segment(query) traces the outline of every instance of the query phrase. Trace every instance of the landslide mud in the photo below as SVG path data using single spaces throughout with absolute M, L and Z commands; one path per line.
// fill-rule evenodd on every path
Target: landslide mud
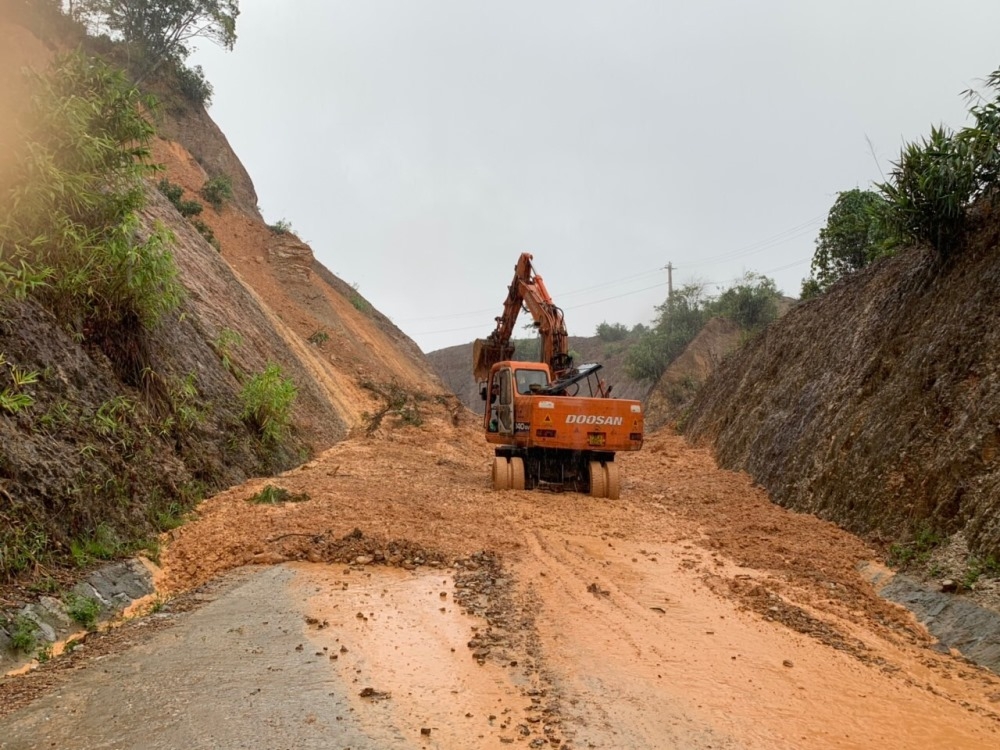
M 526 747 L 845 748 L 997 747 L 1000 742 L 1000 678 L 944 651 L 904 608 L 882 600 L 856 567 L 877 553 L 830 523 L 779 508 L 744 475 L 717 470 L 709 454 L 666 432 L 653 436 L 641 454 L 622 457 L 624 482 L 621 501 L 598 500 L 573 493 L 492 492 L 488 486 L 489 455 L 475 430 L 452 425 L 446 412 L 422 426 L 343 443 L 299 469 L 267 481 L 311 499 L 272 507 L 246 502 L 266 482 L 258 479 L 204 502 L 195 521 L 173 532 L 162 554 L 164 592 L 186 591 L 241 565 L 290 562 L 326 572 L 307 583 L 290 582 L 291 599 L 303 603 L 305 649 L 327 655 L 339 642 L 349 649 L 323 668 L 351 687 L 343 697 L 358 737 L 379 737 L 384 747 L 411 746 L 386 737 L 416 736 L 420 747 L 471 748 L 513 743 Z M 264 704 L 284 701 L 282 684 L 275 684 Z M 336 720 L 326 731 L 339 739 Z
M 297 566 L 293 590 L 297 599 L 306 600 L 307 637 L 316 654 L 324 655 L 348 692 L 352 711 L 369 741 L 379 747 L 400 747 L 420 742 L 429 747 L 501 747 L 532 732 L 519 729 L 538 723 L 537 715 L 525 710 L 533 684 L 515 660 L 474 659 L 480 652 L 470 654 L 468 644 L 489 628 L 485 620 L 464 613 L 456 600 L 453 576 L 434 572 L 415 573 L 383 567 L 349 573 L 323 566 Z

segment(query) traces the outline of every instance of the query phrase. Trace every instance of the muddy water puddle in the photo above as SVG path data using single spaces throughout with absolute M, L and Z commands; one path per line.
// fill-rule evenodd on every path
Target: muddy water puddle
M 453 600 L 454 580 L 446 573 L 415 573 L 390 568 L 354 569 L 345 575 L 345 569 L 306 564 L 288 566 L 295 572 L 292 594 L 304 601 L 307 637 L 315 655 L 324 657 L 349 690 L 352 712 L 370 740 L 388 747 L 418 746 L 429 748 L 489 748 L 509 746 L 523 724 L 524 686 L 517 685 L 519 674 L 516 668 L 473 659 L 467 643 L 486 623 L 462 613 Z
M 744 609 L 729 597 L 717 595 L 705 579 L 726 576 L 764 576 L 758 571 L 740 571 L 692 544 L 636 544 L 616 539 L 537 534 L 520 574 L 542 591 L 543 611 L 537 620 L 549 670 L 563 694 L 567 735 L 571 729 L 577 745 L 598 747 L 781 748 L 997 748 L 1000 744 L 997 719 L 977 685 L 928 668 L 918 654 L 905 652 L 868 633 L 850 633 L 866 640 L 873 663 L 863 663 L 858 658 Z

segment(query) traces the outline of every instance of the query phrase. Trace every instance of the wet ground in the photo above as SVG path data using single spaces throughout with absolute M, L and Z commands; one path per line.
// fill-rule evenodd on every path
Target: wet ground
M 653 437 L 641 454 L 624 457 L 621 501 L 598 500 L 570 493 L 491 492 L 488 487 L 488 454 L 473 443 L 473 431 L 432 425 L 371 440 L 348 441 L 301 469 L 271 480 L 311 500 L 268 507 L 245 502 L 265 483 L 260 479 L 207 501 L 194 522 L 176 531 L 163 553 L 162 592 L 170 596 L 233 575 L 200 609 L 168 617 L 170 624 L 129 647 L 82 663 L 39 697 L 0 720 L 0 747 L 111 747 L 556 748 L 994 748 L 1000 746 L 1000 678 L 949 653 L 902 608 L 883 600 L 857 566 L 877 553 L 830 524 L 776 507 L 745 476 L 717 470 L 708 454 L 667 433 Z
M 484 623 L 461 613 L 450 598 L 454 586 L 450 576 L 385 569 L 345 576 L 327 566 L 303 564 L 240 572 L 204 606 L 179 618 L 176 624 L 129 651 L 101 657 L 80 671 L 70 683 L 2 721 L 0 748 L 313 748 L 348 747 L 360 750 L 385 748 L 500 747 L 505 725 L 525 700 L 502 666 L 474 662 L 466 645 L 472 628 Z

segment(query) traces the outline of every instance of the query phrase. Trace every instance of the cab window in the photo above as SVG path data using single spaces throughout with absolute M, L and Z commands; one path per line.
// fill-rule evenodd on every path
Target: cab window
M 532 392 L 532 386 L 538 387 L 542 387 L 548 384 L 548 380 L 545 371 L 539 370 L 530 370 L 520 369 L 516 371 L 515 377 L 518 395 L 530 395 Z

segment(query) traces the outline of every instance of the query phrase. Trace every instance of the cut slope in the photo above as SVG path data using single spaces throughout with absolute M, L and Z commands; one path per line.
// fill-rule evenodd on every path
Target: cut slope
M 221 246 L 221 255 L 245 284 L 254 290 L 278 319 L 284 335 L 308 370 L 320 383 L 342 421 L 350 427 L 360 426 L 364 413 L 370 413 L 376 405 L 372 393 L 362 387 L 361 382 L 395 382 L 407 390 L 431 395 L 443 388 L 415 344 L 353 290 L 316 261 L 310 248 L 291 233 L 274 233 L 255 212 L 246 212 L 236 201 L 217 210 L 206 204 L 200 219 L 212 229 Z M 161 138 L 154 146 L 154 158 L 165 165 L 168 179 L 186 189 L 186 197 L 196 197 L 209 175 L 183 145 Z
M 272 233 L 258 215 L 252 183 L 225 138 L 203 110 L 168 100 L 158 124 L 172 134 L 189 140 L 198 159 L 183 144 L 160 137 L 154 144 L 154 157 L 166 165 L 166 176 L 195 198 L 209 176 L 227 175 L 233 180 L 233 200 L 218 211 L 207 206 L 201 217 L 221 241 L 221 255 L 150 184 L 147 205 L 139 217 L 145 229 L 161 224 L 177 238 L 172 251 L 187 296 L 180 309 L 144 338 L 143 383 L 125 382 L 100 346 L 70 331 L 37 301 L 0 296 L 0 353 L 10 366 L 39 376 L 24 392 L 30 403 L 18 411 L 0 410 L 0 579 L 21 574 L 47 575 L 71 557 L 80 565 L 92 557 L 121 555 L 134 543 L 174 523 L 205 492 L 285 468 L 329 446 L 368 422 L 366 413 L 383 413 L 395 406 L 379 393 L 402 394 L 411 402 L 441 395 L 442 388 L 415 345 L 357 294 L 316 262 L 309 248 L 292 236 Z M 24 141 L 14 117 L 30 93 L 21 69 L 47 66 L 52 49 L 79 45 L 41 39 L 11 16 L 0 23 L 0 146 Z M 274 362 L 298 389 L 290 432 L 275 444 L 264 442 L 242 416 L 241 392 L 248 379 Z M 52 9 L 48 4 L 17 3 L 31 21 Z M 99 540 L 97 552 L 79 552 Z
M 725 318 L 717 317 L 708 321 L 686 348 L 668 367 L 649 393 L 646 405 L 646 429 L 654 430 L 678 418 L 681 411 L 726 356 L 733 352 L 739 345 L 743 332 L 739 325 Z
M 1000 555 L 1000 315 L 996 302 L 1000 293 L 1000 227 L 995 213 L 984 212 L 969 248 L 942 267 L 930 251 L 912 250 L 862 271 L 819 298 L 798 306 L 726 362 L 698 395 L 687 428 L 694 441 L 713 442 L 722 465 L 748 470 L 783 505 L 814 512 L 859 532 L 895 538 L 926 527 L 951 532 L 965 529 L 974 553 Z

